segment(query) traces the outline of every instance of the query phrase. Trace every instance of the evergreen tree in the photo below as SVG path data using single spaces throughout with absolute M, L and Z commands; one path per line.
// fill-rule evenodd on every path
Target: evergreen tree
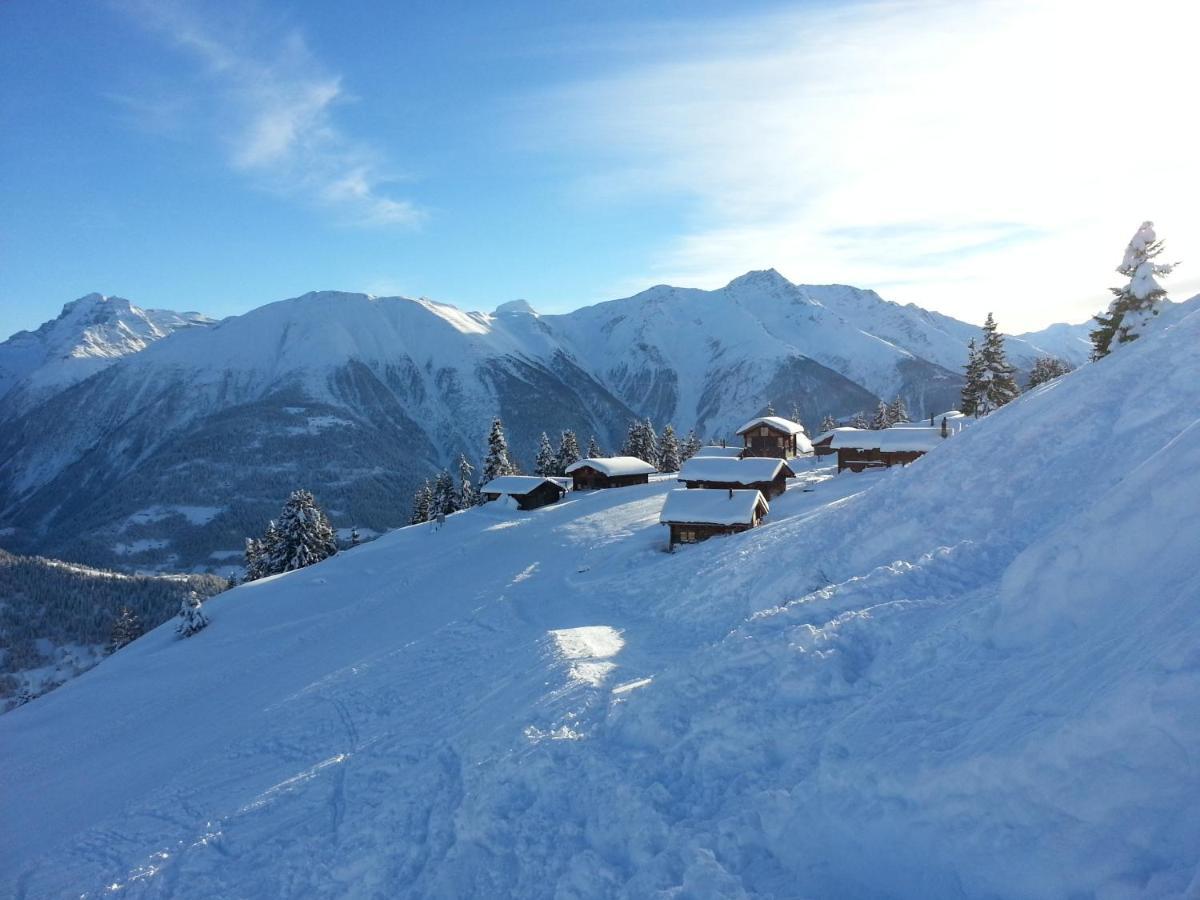
M 861 430 L 866 430 L 871 427 L 865 415 L 862 411 L 858 411 L 852 418 L 850 422 L 850 426 Z
M 587 451 L 587 458 L 604 458 L 604 454 L 593 434 L 589 439 Z
M 178 616 L 180 620 L 175 631 L 182 637 L 190 637 L 208 625 L 209 621 L 202 609 L 200 595 L 193 591 L 182 600 Z
M 659 444 L 659 457 L 658 468 L 664 472 L 678 472 L 681 464 L 679 443 L 673 425 L 669 424 L 665 426 Z
M 648 419 L 643 421 L 635 421 L 630 424 L 625 445 L 622 451 L 623 455 L 635 457 L 657 467 L 659 458 L 658 441 L 652 424 Z
M 826 433 L 833 430 L 838 427 L 837 421 L 831 414 L 826 414 L 821 423 L 820 430 L 822 434 Z
M 335 533 L 326 515 L 317 504 L 311 492 L 304 490 L 295 490 L 285 503 L 278 524 L 278 547 L 272 558 L 272 572 L 286 572 L 309 566 L 336 554 L 338 548 Z
M 453 479 L 447 471 L 443 470 L 436 478 L 433 489 L 430 510 L 431 518 L 442 518 L 458 510 L 456 493 L 454 487 Z
M 485 484 L 500 476 L 515 474 L 516 469 L 510 458 L 507 443 L 500 418 L 496 417 L 493 421 L 488 440 L 488 450 L 481 473 L 481 484 Z
M 113 623 L 107 652 L 112 653 L 123 648 L 141 635 L 143 631 L 140 621 L 134 612 L 127 606 L 122 606 L 117 617 Z
M 793 421 L 800 423 L 802 422 L 802 410 L 799 401 L 793 401 L 790 409 L 789 418 Z
M 539 447 L 535 461 L 535 474 L 542 477 L 551 477 L 558 474 L 558 459 L 546 432 L 542 432 L 539 441 Z
M 776 412 L 771 401 L 768 401 L 764 410 L 763 415 L 766 416 L 775 416 Z
M 475 505 L 479 502 L 478 495 L 472 480 L 473 467 L 467 459 L 464 454 L 460 454 L 458 465 L 459 473 L 459 489 L 458 504 L 460 509 L 468 509 Z
M 901 423 L 907 423 L 910 421 L 905 403 L 902 397 L 898 395 L 888 406 L 888 411 L 889 425 L 893 425 Z
M 1019 395 L 1020 390 L 1015 379 L 1015 369 L 1007 362 L 1003 339 L 990 312 L 983 327 L 984 339 L 979 354 L 982 374 L 981 379 L 981 391 L 979 399 L 979 411 L 984 415 L 1010 402 Z
M 890 425 L 889 408 L 886 402 L 881 399 L 880 400 L 870 425 L 871 430 L 881 430 L 885 429 Z
M 360 542 L 360 535 L 356 526 L 352 526 L 350 537 L 350 547 L 356 547 Z
M 248 582 L 259 579 L 266 574 L 263 567 L 264 561 L 264 555 L 262 541 L 254 538 L 247 537 L 245 541 L 245 548 L 244 557 L 245 561 L 244 574 L 244 580 Z
M 577 438 L 573 430 L 564 430 L 561 436 L 560 443 L 557 453 L 557 467 L 554 474 L 558 476 L 564 475 L 567 467 L 579 461 L 581 456 Z
M 964 385 L 961 393 L 960 410 L 964 415 L 979 417 L 981 400 L 983 392 L 983 360 L 973 337 L 968 344 L 968 357 L 965 369 Z
M 421 524 L 430 520 L 433 504 L 433 489 L 431 483 L 427 480 L 414 493 L 412 512 L 410 518 L 410 524 Z
M 702 446 L 700 439 L 696 436 L 694 429 L 688 431 L 680 451 L 680 460 L 681 464 L 694 457 L 697 452 Z
M 1029 376 L 1027 390 L 1070 372 L 1072 368 L 1064 361 L 1054 357 L 1039 357 L 1035 362 Z
M 1114 339 L 1117 345 L 1135 340 L 1144 330 L 1149 321 L 1158 313 L 1158 304 L 1166 297 L 1166 292 L 1158 282 L 1156 276 L 1169 274 L 1178 265 L 1153 262 L 1163 252 L 1163 242 L 1157 239 L 1152 221 L 1142 223 L 1127 247 L 1121 265 L 1115 270 L 1130 280 L 1120 288 L 1111 288 L 1114 298 L 1105 313 L 1096 316 L 1097 327 L 1090 334 L 1093 344 L 1093 359 L 1098 360 L 1111 352 Z

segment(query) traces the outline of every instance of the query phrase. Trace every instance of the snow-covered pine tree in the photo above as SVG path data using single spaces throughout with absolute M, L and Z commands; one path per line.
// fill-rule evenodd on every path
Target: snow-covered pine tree
M 444 517 L 458 510 L 457 498 L 452 477 L 446 470 L 442 470 L 438 475 L 434 483 L 430 514 L 432 518 Z
M 1097 327 L 1090 334 L 1093 344 L 1093 360 L 1099 360 L 1110 353 L 1114 340 L 1118 345 L 1137 339 L 1143 332 L 1147 324 L 1158 312 L 1158 304 L 1166 297 L 1166 292 L 1158 282 L 1156 276 L 1170 274 L 1177 264 L 1166 264 L 1153 262 L 1163 252 L 1163 242 L 1157 238 L 1152 221 L 1142 223 L 1127 247 L 1121 265 L 1115 270 L 1130 280 L 1120 288 L 1111 288 L 1114 297 L 1105 313 L 1096 316 Z
M 803 413 L 799 401 L 793 401 L 790 408 L 789 416 L 790 420 L 798 423 L 802 423 L 802 417 Z
M 481 484 L 485 484 L 500 476 L 515 474 L 516 469 L 510 457 L 501 419 L 497 416 L 493 421 L 488 440 L 488 452 L 485 458 L 481 474 Z
M 536 456 L 534 474 L 543 477 L 551 477 L 557 474 L 558 464 L 558 459 L 547 435 L 543 430 L 539 439 L 539 448 Z
M 557 467 L 554 474 L 558 476 L 564 475 L 567 467 L 579 461 L 581 457 L 578 441 L 574 431 L 569 429 L 562 432 L 559 447 L 557 453 Z
M 123 648 L 141 635 L 143 631 L 140 621 L 130 607 L 122 606 L 112 626 L 107 652 L 112 653 Z
M 964 369 L 964 383 L 961 393 L 960 410 L 964 415 L 978 417 L 980 413 L 980 406 L 983 389 L 983 360 L 973 337 L 968 344 L 968 356 L 966 365 Z
M 317 563 L 337 553 L 336 535 L 326 515 L 317 504 L 311 492 L 302 489 L 293 491 L 284 505 L 278 524 L 279 548 L 275 556 L 277 573 L 291 571 Z
M 414 492 L 412 512 L 410 518 L 410 524 L 421 524 L 430 520 L 433 503 L 433 488 L 428 479 Z
M 264 558 L 262 542 L 256 538 L 247 537 L 245 541 L 244 561 L 244 578 L 245 582 L 256 580 L 264 576 L 263 566 Z
M 871 426 L 866 417 L 864 412 L 858 411 L 852 418 L 849 426 L 862 430 L 870 429 Z
M 658 467 L 660 455 L 657 436 L 652 422 L 648 418 L 637 425 L 637 452 L 630 454 L 637 457 L 654 466 Z
M 879 403 L 872 419 L 870 426 L 871 430 L 882 430 L 887 428 L 890 424 L 889 408 L 886 402 L 880 399 Z
M 595 436 L 593 434 L 589 439 L 587 450 L 587 458 L 603 458 L 604 454 L 597 441 Z
M 833 430 L 838 427 L 836 419 L 830 414 L 826 414 L 822 420 L 820 427 L 820 432 L 823 434 Z
M 475 505 L 479 500 L 475 487 L 472 481 L 472 475 L 474 468 L 464 454 L 460 454 L 458 464 L 459 476 L 458 503 L 460 509 L 468 509 Z
M 1008 363 L 1006 358 L 1003 335 L 999 331 L 990 312 L 983 327 L 984 337 L 983 344 L 979 352 L 981 367 L 981 392 L 979 402 L 982 414 L 986 415 L 992 411 L 1010 402 L 1018 396 L 1020 391 L 1015 378 L 1015 368 Z
M 906 405 L 902 397 L 897 395 L 888 407 L 889 426 L 901 423 L 907 423 L 910 421 Z
M 658 469 L 663 472 L 678 472 L 681 464 L 679 443 L 673 425 L 666 424 L 659 443 L 659 456 Z
M 179 620 L 176 631 L 182 638 L 190 637 L 208 625 L 209 621 L 202 609 L 201 599 L 198 593 L 192 591 L 182 600 L 178 616 Z
M 768 401 L 765 407 L 763 414 L 765 416 L 775 416 L 776 412 L 771 401 Z
M 680 454 L 680 460 L 681 464 L 694 457 L 696 453 L 702 445 L 693 428 L 688 433 L 681 447 Z
M 1070 365 L 1064 361 L 1055 357 L 1046 356 L 1036 359 L 1029 376 L 1027 389 L 1031 389 L 1072 371 Z

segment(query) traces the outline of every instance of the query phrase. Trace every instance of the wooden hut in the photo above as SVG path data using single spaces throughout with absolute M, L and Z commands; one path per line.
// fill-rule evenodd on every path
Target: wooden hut
M 761 491 L 745 489 L 718 490 L 706 489 L 679 489 L 668 492 L 659 521 L 670 529 L 669 543 L 672 550 L 677 544 L 697 543 L 716 535 L 738 533 L 757 526 L 770 509 Z
M 742 459 L 710 458 L 693 458 L 682 465 L 678 478 L 689 489 L 751 489 L 760 491 L 768 501 L 782 494 L 786 490 L 788 478 L 795 477 L 795 473 L 786 461 L 772 457 L 758 457 Z
M 854 472 L 861 472 L 869 468 L 878 468 L 908 464 L 940 444 L 943 438 L 940 428 L 920 427 L 893 427 L 880 430 L 857 430 L 853 433 L 836 432 L 831 443 L 838 456 L 838 472 L 848 469 Z
M 624 457 L 590 458 L 579 461 L 567 467 L 565 472 L 572 478 L 574 490 L 584 490 L 619 487 L 648 483 L 649 475 L 657 473 L 655 467 L 637 457 Z
M 530 510 L 554 503 L 561 499 L 567 491 L 566 486 L 556 480 L 533 476 L 508 475 L 495 478 L 480 488 L 481 493 L 487 501 L 494 501 L 504 497 L 510 497 L 521 510 Z
M 773 457 L 787 460 L 800 455 L 812 454 L 813 447 L 800 424 L 777 416 L 763 416 L 751 420 L 736 431 L 743 439 L 742 458 L 761 457 Z

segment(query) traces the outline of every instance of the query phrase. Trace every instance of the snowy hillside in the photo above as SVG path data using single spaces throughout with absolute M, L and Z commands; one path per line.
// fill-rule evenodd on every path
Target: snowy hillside
M 59 317 L 44 324 L 33 332 L 21 331 L 0 344 L 0 421 L 27 411 L 59 392 L 107 367 L 120 358 L 136 352 L 180 329 L 211 325 L 214 321 L 198 313 L 142 309 L 122 298 L 90 294 L 65 305 Z
M 406 527 L 311 568 L 241 587 L 210 600 L 211 627 L 185 642 L 161 627 L 58 691 L 0 718 L 0 740 L 11 763 L 0 770 L 0 887 L 18 897 L 122 896 L 921 897 L 1169 897 L 1193 894 L 1200 879 L 1200 779 L 1190 749 L 1200 744 L 1200 578 L 1194 567 L 1200 482 L 1200 315 L 1192 315 L 1002 408 L 906 468 L 856 476 L 806 468 L 760 528 L 667 555 L 658 516 L 669 482 L 575 496 L 529 514 L 488 508 L 452 515 L 443 528 Z

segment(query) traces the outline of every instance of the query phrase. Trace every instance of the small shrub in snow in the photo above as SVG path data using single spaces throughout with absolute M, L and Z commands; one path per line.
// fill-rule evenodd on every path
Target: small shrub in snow
M 202 609 L 201 599 L 196 592 L 192 592 L 182 600 L 178 616 L 179 620 L 176 630 L 181 637 L 190 637 L 207 626 L 209 621 Z

